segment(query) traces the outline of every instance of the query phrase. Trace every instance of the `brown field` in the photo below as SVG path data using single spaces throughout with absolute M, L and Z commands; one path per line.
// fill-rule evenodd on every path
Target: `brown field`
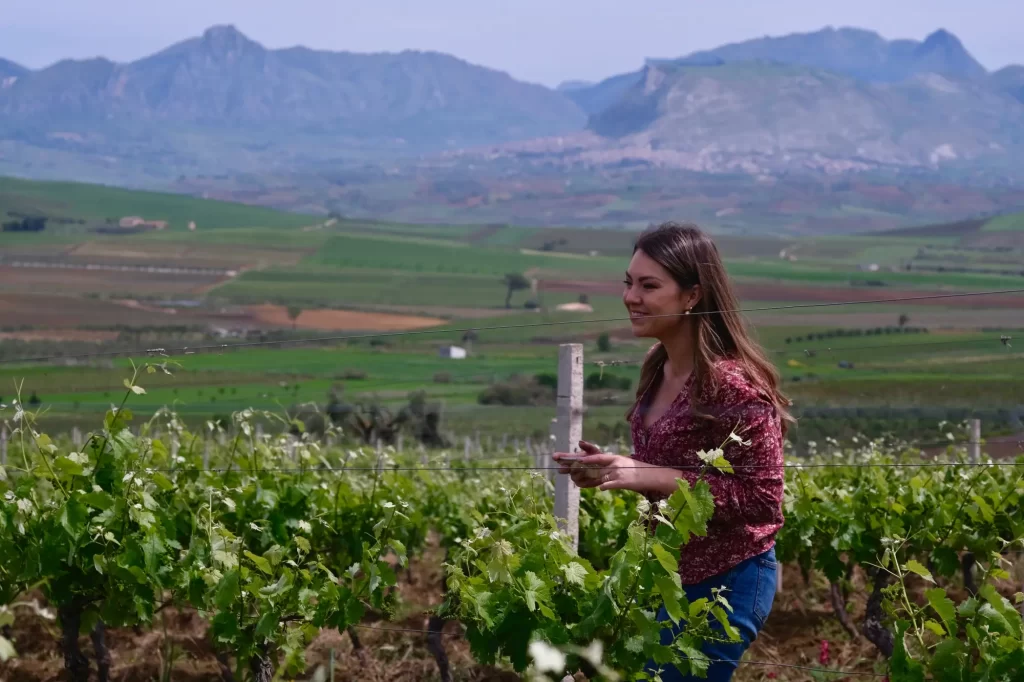
M 0 327 L 5 327 L 22 339 L 28 333 L 66 340 L 79 339 L 68 331 L 81 327 L 106 327 L 118 325 L 146 326 L 213 325 L 236 329 L 254 329 L 274 327 L 289 328 L 293 326 L 285 307 L 272 305 L 236 306 L 219 308 L 165 309 L 132 299 L 102 300 L 44 293 L 30 294 L 0 293 Z M 323 330 L 396 331 L 426 328 L 443 324 L 444 319 L 419 315 L 322 309 L 303 310 L 296 323 L 297 328 Z
M 0 332 L 0 340 L 37 341 L 69 341 L 102 342 L 116 340 L 119 332 L 112 331 L 67 329 L 40 329 L 31 331 L 13 332 Z
M 34 293 L 101 294 L 162 295 L 199 294 L 210 287 L 225 281 L 224 277 L 209 275 L 131 271 L 90 270 L 66 268 L 0 267 L 0 290 Z
M 123 263 L 146 264 L 152 262 L 167 266 L 223 268 L 258 267 L 296 265 L 309 250 L 288 248 L 287 244 L 275 249 L 261 248 L 249 248 L 240 245 L 220 244 L 209 244 L 197 245 L 184 243 L 128 242 L 109 243 L 101 241 L 90 241 L 69 249 L 66 254 L 70 261 L 105 263 Z
M 129 310 L 125 306 L 113 301 L 46 294 L 16 294 L 0 293 L 0 323 L 8 328 L 26 326 L 50 330 L 71 329 L 82 326 L 98 327 L 131 324 L 139 326 L 177 324 L 187 323 L 174 315 L 146 310 Z
M 411 315 L 323 309 L 303 310 L 295 322 L 295 326 L 304 329 L 337 330 L 395 331 L 411 330 L 435 326 L 445 323 L 444 319 Z M 267 304 L 245 308 L 255 320 L 261 323 L 278 326 L 292 326 L 286 307 Z

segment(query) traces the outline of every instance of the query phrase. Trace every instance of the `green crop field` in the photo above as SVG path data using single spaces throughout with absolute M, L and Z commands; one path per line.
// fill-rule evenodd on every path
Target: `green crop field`
M 986 232 L 991 232 L 1014 231 L 1024 230 L 1024 212 L 1019 213 L 1015 213 L 997 217 L 990 220 L 983 226 L 982 230 Z
M 263 322 L 244 315 L 252 304 L 371 312 L 385 322 L 389 313 L 422 314 L 444 322 L 411 334 L 388 331 L 372 342 L 364 318 L 342 316 L 329 327 L 302 330 L 307 336 L 360 338 L 300 347 L 234 350 L 173 356 L 174 375 L 146 375 L 146 394 L 132 397 L 135 409 L 144 415 L 170 404 L 192 420 L 250 407 L 285 410 L 307 401 L 322 405 L 333 389 L 353 400 L 376 400 L 397 408 L 417 389 L 445 402 L 447 423 L 460 431 L 474 426 L 487 432 L 546 431 L 550 405 L 478 405 L 479 394 L 496 382 L 554 372 L 558 343 L 584 343 L 589 373 L 601 373 L 598 361 L 628 363 L 604 370 L 634 381 L 648 341 L 631 339 L 618 289 L 637 232 L 627 230 L 489 225 L 408 224 L 336 220 L 179 196 L 64 183 L 40 183 L 0 179 L 0 211 L 34 213 L 86 222 L 57 222 L 41 234 L 4 233 L 3 244 L 16 252 L 60 258 L 64 251 L 83 259 L 230 268 L 239 274 L 161 289 L 142 272 L 78 275 L 62 270 L 6 270 L 2 284 L 8 313 L 3 326 L 25 352 L 5 350 L 5 358 L 46 354 L 56 347 L 16 338 L 36 329 L 23 297 L 43 290 L 61 294 L 62 310 L 75 319 L 66 328 L 116 330 L 118 349 L 217 344 L 217 335 L 198 340 L 199 329 L 252 330 Z M 955 234 L 938 226 L 935 234 L 715 237 L 731 276 L 742 285 L 747 320 L 778 366 L 788 394 L 800 405 L 860 405 L 994 407 L 1024 404 L 1018 380 L 1021 359 L 998 341 L 1000 333 L 1013 336 L 1024 322 L 1005 301 L 987 311 L 968 298 L 938 305 L 879 303 L 832 309 L 819 304 L 835 300 L 869 300 L 895 287 L 932 292 L 1020 288 L 1024 279 L 1001 274 L 891 271 L 904 262 L 961 264 L 992 269 L 1011 268 L 1016 252 L 962 249 Z M 10 401 L 20 380 L 25 401 L 35 392 L 50 420 L 85 423 L 121 399 L 130 364 L 118 359 L 112 366 L 0 365 L 0 397 Z M 192 305 L 163 316 L 156 310 L 108 305 L 101 325 L 90 317 L 84 294 L 114 290 L 146 301 L 192 299 Z M 87 231 L 89 224 L 130 214 L 171 221 L 169 230 L 108 237 Z M 590 418 L 620 422 L 630 390 L 595 396 Z M 467 328 L 475 332 L 468 360 L 448 360 L 437 354 L 443 344 L 463 344 Z M 515 290 L 506 310 L 508 272 L 538 279 L 539 291 Z M 911 326 L 932 324 L 930 333 L 875 333 L 876 328 L 895 325 L 903 314 Z M 592 307 L 588 312 L 559 312 L 555 307 L 582 299 Z M 160 320 L 191 330 L 188 337 L 160 331 Z M 597 338 L 611 332 L 611 351 L 597 352 Z M 989 221 L 1009 231 L 1016 217 Z M 267 330 L 286 338 L 291 330 L 280 325 Z M 113 346 L 102 342 L 74 348 L 102 350 Z M 130 335 L 138 326 L 147 328 L 146 337 Z M 184 228 L 190 219 L 199 224 L 195 233 Z M 873 272 L 860 269 L 871 262 L 882 266 Z
M 314 255 L 307 258 L 305 263 L 315 266 L 370 268 L 424 272 L 503 275 L 510 272 L 524 272 L 532 268 L 555 271 L 568 270 L 576 272 L 608 272 L 621 268 L 621 260 L 616 258 L 582 257 L 572 254 L 526 254 L 510 249 L 482 248 L 435 240 L 392 236 L 367 237 L 348 235 L 331 237 Z
M 196 221 L 200 228 L 228 228 L 257 226 L 276 227 L 297 227 L 315 222 L 311 217 L 233 203 L 199 199 L 181 195 L 130 190 L 68 182 L 39 182 L 0 177 L 0 216 L 11 212 L 98 221 L 135 215 L 151 220 L 165 220 L 169 222 L 169 229 L 186 229 L 189 221 Z

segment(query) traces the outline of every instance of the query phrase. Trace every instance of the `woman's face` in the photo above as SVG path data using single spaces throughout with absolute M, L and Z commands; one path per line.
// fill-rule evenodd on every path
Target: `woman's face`
M 682 290 L 666 269 L 649 257 L 641 250 L 637 250 L 630 261 L 626 274 L 623 301 L 629 313 L 633 334 L 638 337 L 650 337 L 660 339 L 678 332 L 683 321 L 679 316 L 690 308 L 693 289 Z

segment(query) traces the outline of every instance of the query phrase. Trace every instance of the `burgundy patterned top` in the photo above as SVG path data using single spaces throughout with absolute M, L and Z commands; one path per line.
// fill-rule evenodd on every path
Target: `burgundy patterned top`
M 704 476 L 715 498 L 716 507 L 705 537 L 694 536 L 681 550 L 680 575 L 683 584 L 695 584 L 728 570 L 742 561 L 767 551 L 774 545 L 775 535 L 783 523 L 782 501 L 784 476 L 781 420 L 770 400 L 751 384 L 736 361 L 724 360 L 717 364 L 718 388 L 714 395 L 705 387 L 699 395 L 701 413 L 717 416 L 717 422 L 691 413 L 690 394 L 692 376 L 666 412 L 648 430 L 643 423 L 643 415 L 655 391 L 653 386 L 646 391 L 631 420 L 635 459 L 647 463 L 672 467 L 690 467 L 680 473 L 692 484 L 696 481 L 701 463 L 695 452 L 720 447 L 734 429 L 749 446 L 731 441 L 722 448 L 731 465 L 764 465 L 750 468 L 735 468 L 731 475 L 710 468 Z M 649 495 L 648 500 L 657 501 L 661 495 Z

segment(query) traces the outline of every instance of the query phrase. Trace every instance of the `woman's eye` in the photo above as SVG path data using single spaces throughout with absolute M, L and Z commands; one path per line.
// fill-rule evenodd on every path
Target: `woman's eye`
M 626 280 L 624 280 L 623 283 L 628 286 L 631 286 L 632 284 L 630 281 Z

